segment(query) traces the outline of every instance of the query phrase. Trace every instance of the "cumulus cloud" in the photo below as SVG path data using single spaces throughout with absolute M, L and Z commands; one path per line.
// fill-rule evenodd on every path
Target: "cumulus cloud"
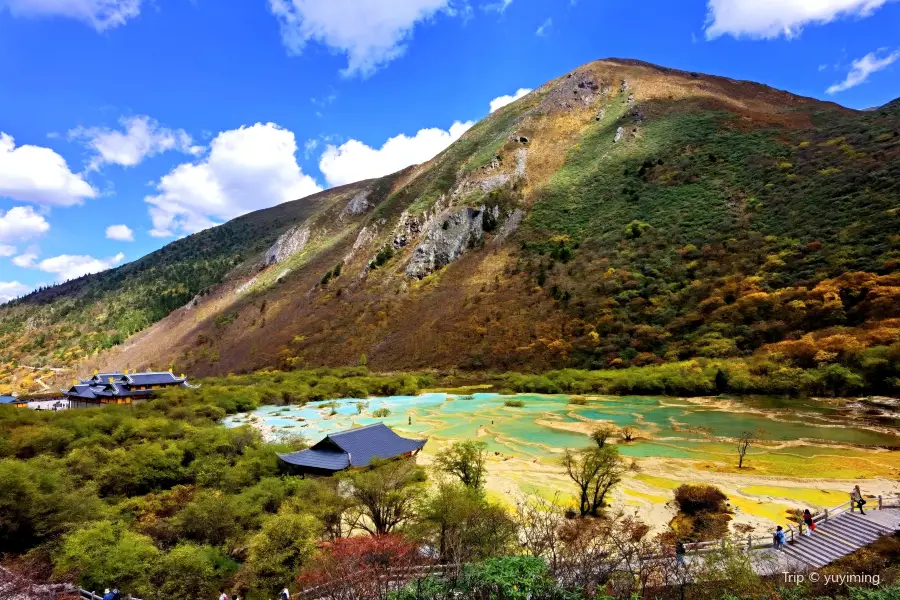
M 0 197 L 6 197 L 25 202 L 51 205 L 68 206 L 82 203 L 84 198 L 94 198 L 98 192 L 88 184 L 81 175 L 72 173 L 64 158 L 51 149 L 32 145 L 24 145 L 16 147 L 13 137 L 0 131 Z
M 851 67 L 844 81 L 830 86 L 826 91 L 827 94 L 832 95 L 850 89 L 866 82 L 871 74 L 883 70 L 897 61 L 900 57 L 900 49 L 889 54 L 879 57 L 880 52 L 872 52 L 852 62 Z
M 11 245 L 0 244 L 0 257 L 9 257 L 14 255 L 17 251 L 16 247 Z
M 12 259 L 12 263 L 18 267 L 27 268 L 31 268 L 35 266 L 38 256 L 36 252 L 32 251 L 29 251 L 17 256 Z
M 125 258 L 124 253 L 119 253 L 112 257 L 104 258 L 97 258 L 87 255 L 61 255 L 45 259 L 32 266 L 46 272 L 55 274 L 58 281 L 70 280 L 87 274 L 101 272 L 122 263 Z
M 88 167 L 89 170 L 96 170 L 106 164 L 114 164 L 126 167 L 135 166 L 148 157 L 171 150 L 175 150 L 197 156 L 205 150 L 203 146 L 193 144 L 192 137 L 182 129 L 174 130 L 159 126 L 158 122 L 145 115 L 120 118 L 121 130 L 95 127 L 89 128 L 80 127 L 70 130 L 68 134 L 70 140 L 80 140 L 94 152 Z
M 755 38 L 776 38 L 782 36 L 789 38 L 799 35 L 803 27 L 809 24 L 823 24 L 845 17 L 868 17 L 888 2 L 894 0 L 708 0 L 708 12 L 706 32 L 707 39 L 714 39 L 724 35 L 731 35 L 736 38 L 744 37 Z
M 475 123 L 471 121 L 463 123 L 457 121 L 447 131 L 437 128 L 422 129 L 412 137 L 401 134 L 389 139 L 377 150 L 353 138 L 339 146 L 328 144 L 318 165 L 330 185 L 335 186 L 394 173 L 408 166 L 428 161 L 454 142 Z
M 0 304 L 2 304 L 16 298 L 24 295 L 31 291 L 30 287 L 17 281 L 0 281 Z
M 282 40 L 289 53 L 300 55 L 309 41 L 315 41 L 347 55 L 348 65 L 342 72 L 345 76 L 359 75 L 367 76 L 404 53 L 416 24 L 429 19 L 441 10 L 452 14 L 451 0 L 269 0 L 269 8 L 279 22 Z
M 490 101 L 490 112 L 492 113 L 501 108 L 523 97 L 532 91 L 530 88 L 521 88 L 512 95 L 506 95 L 498 97 Z
M 37 237 L 49 231 L 50 226 L 43 216 L 35 212 L 31 206 L 17 206 L 6 211 L 0 210 L 0 242 L 10 243 L 27 241 Z
M 106 232 L 106 238 L 109 239 L 119 241 L 134 241 L 133 230 L 126 225 L 122 224 L 117 225 L 112 225 L 107 227 Z
M 273 123 L 264 124 L 258 123 L 252 126 L 223 132 L 211 141 L 209 155 L 200 162 L 180 164 L 156 183 L 158 194 L 146 197 L 153 226 L 150 234 L 157 237 L 173 236 L 177 232 L 192 233 L 252 211 L 308 196 L 322 190 L 313 178 L 303 173 L 296 160 L 297 144 L 293 133 Z
M 0 0 L 0 10 L 7 8 L 14 16 L 37 17 L 64 17 L 81 21 L 89 25 L 99 32 L 120 26 L 139 15 L 142 0 Z

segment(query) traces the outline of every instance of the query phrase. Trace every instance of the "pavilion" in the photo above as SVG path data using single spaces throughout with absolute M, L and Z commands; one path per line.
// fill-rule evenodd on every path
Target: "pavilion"
M 291 471 L 302 474 L 329 475 L 351 468 L 363 468 L 369 466 L 374 459 L 389 459 L 413 456 L 425 445 L 426 441 L 403 438 L 382 423 L 375 424 L 329 435 L 310 448 L 298 452 L 278 455 Z

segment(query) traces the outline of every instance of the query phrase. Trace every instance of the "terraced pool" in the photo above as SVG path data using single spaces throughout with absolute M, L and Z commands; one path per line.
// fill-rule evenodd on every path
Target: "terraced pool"
M 479 439 L 487 443 L 490 451 L 514 457 L 545 461 L 553 458 L 565 447 L 585 447 L 592 443 L 587 434 L 597 423 L 606 422 L 618 427 L 633 427 L 638 430 L 639 440 L 619 447 L 626 456 L 708 460 L 726 457 L 734 453 L 730 439 L 745 431 L 754 431 L 761 442 L 750 453 L 761 458 L 783 456 L 798 460 L 830 454 L 849 459 L 870 457 L 873 447 L 900 449 L 900 434 L 864 424 L 848 425 L 846 413 L 834 405 L 809 401 L 791 403 L 790 408 L 774 407 L 765 400 L 746 400 L 727 402 L 648 397 L 591 397 L 586 405 L 570 404 L 570 397 L 520 394 L 513 397 L 525 403 L 521 408 L 503 404 L 512 397 L 486 393 L 461 396 L 443 393 L 433 393 L 412 397 L 395 397 L 314 402 L 301 407 L 264 406 L 251 414 L 233 415 L 224 421 L 229 427 L 252 423 L 272 437 L 299 435 L 314 442 L 326 434 L 382 421 L 401 433 L 438 440 Z M 372 414 L 379 409 L 388 409 L 389 416 L 379 419 Z M 899 452 L 880 453 L 895 457 Z

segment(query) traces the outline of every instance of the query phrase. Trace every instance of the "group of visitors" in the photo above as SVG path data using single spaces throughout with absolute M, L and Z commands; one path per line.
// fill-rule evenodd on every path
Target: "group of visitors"
M 865 515 L 863 507 L 867 502 L 862 493 L 859 486 L 857 484 L 851 492 L 851 499 L 850 508 L 851 514 L 855 508 L 859 510 L 860 514 Z M 785 532 L 782 526 L 777 526 L 772 538 L 774 550 L 784 551 L 786 540 Z M 810 536 L 816 529 L 816 524 L 813 515 L 809 509 L 805 509 L 802 515 L 802 520 L 806 527 L 805 535 Z M 676 540 L 675 553 L 678 564 L 683 565 L 686 552 L 686 548 L 682 540 Z
M 850 511 L 852 513 L 856 507 L 862 515 L 866 515 L 863 508 L 867 501 L 862 494 L 859 485 L 856 485 L 851 492 Z M 786 543 L 785 534 L 784 530 L 782 526 L 777 526 L 773 538 L 773 546 L 775 550 L 783 550 Z M 809 509 L 805 509 L 802 518 L 803 522 L 806 526 L 805 535 L 810 536 L 816 529 L 816 524 L 812 514 Z

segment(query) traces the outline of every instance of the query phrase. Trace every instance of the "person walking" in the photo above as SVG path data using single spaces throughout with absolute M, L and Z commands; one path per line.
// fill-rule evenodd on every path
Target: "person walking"
M 118 589 L 115 585 L 112 591 L 112 600 L 121 600 L 121 593 L 119 589 Z
M 685 559 L 686 549 L 684 543 L 680 539 L 676 541 L 675 552 L 677 565 L 682 566 L 684 565 Z
M 776 531 L 773 537 L 773 546 L 776 551 L 779 550 L 784 551 L 785 539 L 785 535 L 782 526 L 776 526 Z
M 803 521 L 807 527 L 806 536 L 811 536 L 812 531 L 815 531 L 816 526 L 811 513 L 809 509 L 805 509 L 803 515 Z
M 113 596 L 109 588 L 106 588 L 103 595 L 102 600 L 112 600 Z
M 860 489 L 858 485 L 856 485 L 851 493 L 851 514 L 853 510 L 854 503 L 862 515 L 866 515 L 862 507 L 866 504 L 866 501 L 862 494 Z
M 218 599 L 219 600 L 229 600 L 227 594 L 222 590 L 220 595 Z
M 290 593 L 288 589 L 289 588 L 284 588 L 281 593 L 280 596 L 280 600 L 290 600 Z

